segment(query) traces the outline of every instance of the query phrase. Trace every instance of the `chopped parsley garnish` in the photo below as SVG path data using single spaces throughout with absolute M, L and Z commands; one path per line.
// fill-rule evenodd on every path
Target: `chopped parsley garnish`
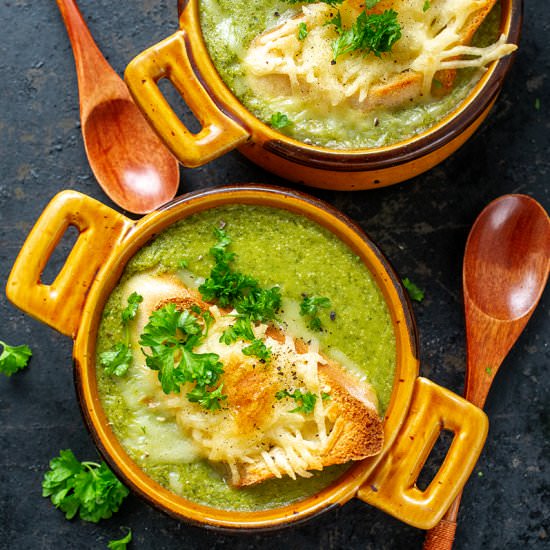
M 273 287 L 269 289 L 262 288 L 257 280 L 234 270 L 232 264 L 235 259 L 235 253 L 228 250 L 231 240 L 225 230 L 215 227 L 216 244 L 209 250 L 215 261 L 210 275 L 199 288 L 202 298 L 209 302 L 216 301 L 222 307 L 232 307 L 237 311 L 236 322 L 223 332 L 220 341 L 228 345 L 239 340 L 253 342 L 255 338 L 252 323 L 261 322 L 268 322 L 274 320 L 281 305 L 281 296 L 279 287 Z M 263 348 L 257 344 L 248 348 L 249 354 L 256 355 L 252 350 L 259 350 L 259 359 L 265 359 L 266 353 Z
M 270 119 L 270 123 L 272 127 L 277 129 L 281 129 L 291 124 L 291 123 L 287 115 L 280 112 L 277 112 L 272 115 Z
M 144 298 L 135 291 L 127 298 L 127 305 L 121 314 L 121 318 L 124 328 L 124 341 L 115 344 L 112 349 L 99 354 L 99 362 L 104 368 L 106 373 L 110 375 L 121 376 L 125 375 L 132 363 L 133 357 L 130 345 L 129 322 L 135 319 L 140 304 Z
M 26 367 L 32 355 L 31 349 L 27 345 L 11 346 L 0 340 L 0 344 L 3 348 L 2 354 L 0 356 L 0 372 L 4 373 L 8 377 Z
M 402 281 L 405 288 L 406 288 L 411 299 L 420 302 L 424 299 L 425 294 L 423 290 L 422 290 L 415 284 L 407 278 L 404 278 Z
M 309 391 L 305 392 L 305 393 L 298 389 L 297 389 L 292 393 L 287 390 L 280 390 L 275 395 L 276 399 L 280 400 L 286 397 L 293 399 L 298 406 L 289 412 L 294 412 L 308 414 L 313 413 L 317 399 L 317 395 Z M 330 394 L 322 392 L 321 396 L 323 400 L 330 399 Z
M 333 6 L 337 5 L 342 4 L 344 0 L 284 0 L 286 3 L 293 4 L 299 3 L 303 4 L 312 3 L 316 3 L 320 1 L 329 5 Z M 376 0 L 377 3 L 380 0 Z
M 250 345 L 242 349 L 243 354 L 250 356 L 252 355 L 258 357 L 262 361 L 269 361 L 271 357 L 271 351 L 265 344 L 261 339 L 254 339 Z
M 429 8 L 430 10 L 431 5 L 429 0 L 425 0 L 425 1 L 423 5 L 423 12 L 426 12 Z
M 179 311 L 174 303 L 168 303 L 151 314 L 139 341 L 140 345 L 149 348 L 150 354 L 142 347 L 148 367 L 156 371 L 164 393 L 180 393 L 182 384 L 191 383 L 196 386 L 187 394 L 187 398 L 210 410 L 220 409 L 220 402 L 227 397 L 221 394 L 221 386 L 215 387 L 223 371 L 223 366 L 216 353 L 196 353 L 192 350 L 202 341 L 205 335 L 198 318 L 188 311 Z M 202 319 L 205 331 L 208 329 L 210 316 Z
M 343 29 L 340 13 L 329 22 L 334 24 L 339 36 L 332 45 L 334 61 L 340 56 L 355 51 L 361 51 L 366 54 L 371 53 L 380 58 L 382 53 L 389 52 L 397 40 L 401 39 L 401 27 L 397 19 L 397 12 L 391 9 L 379 14 L 367 14 L 363 10 L 349 29 Z
M 367 9 L 371 9 L 375 7 L 379 2 L 381 0 L 366 0 L 365 3 L 365 8 Z
M 120 539 L 114 540 L 109 541 L 107 546 L 109 550 L 127 550 L 127 545 L 131 542 L 132 538 L 132 532 L 129 528 L 127 535 Z
M 306 23 L 302 22 L 299 24 L 298 31 L 298 38 L 300 41 L 305 39 L 308 35 L 308 31 Z
M 122 312 L 121 316 L 124 323 L 128 322 L 135 319 L 138 310 L 139 304 L 143 301 L 143 297 L 136 292 L 134 292 L 127 298 L 127 306 Z
M 321 309 L 327 309 L 331 307 L 330 299 L 320 296 L 309 296 L 305 295 L 300 305 L 300 313 L 301 315 L 309 318 L 309 328 L 316 331 L 322 331 L 322 324 L 318 315 Z
M 71 450 L 61 450 L 59 456 L 50 461 L 50 470 L 46 472 L 42 484 L 42 495 L 50 498 L 52 503 L 64 513 L 67 519 L 72 519 L 78 513 L 81 519 L 96 523 L 102 519 L 110 518 L 119 508 L 124 498 L 128 495 L 129 491 L 114 475 L 104 462 L 100 464 L 93 462 L 79 462 L 74 455 Z

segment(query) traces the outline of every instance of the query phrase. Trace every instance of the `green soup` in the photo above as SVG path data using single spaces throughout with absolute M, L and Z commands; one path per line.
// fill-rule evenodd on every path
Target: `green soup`
M 278 128 L 282 133 L 308 144 L 339 149 L 380 147 L 404 140 L 429 128 L 451 111 L 464 99 L 480 76 L 480 71 L 469 69 L 459 70 L 452 92 L 440 98 L 396 108 L 381 108 L 365 111 L 345 103 L 328 109 L 325 101 L 321 107 L 287 95 L 265 98 L 252 92 L 247 82 L 243 61 L 245 53 L 253 39 L 261 33 L 298 13 L 304 2 L 283 2 L 279 0 L 260 0 L 252 5 L 247 0 L 200 0 L 200 15 L 201 27 L 208 51 L 221 77 L 246 108 L 262 121 L 273 125 L 272 115 L 284 114 L 289 122 L 286 126 Z M 486 46 L 494 42 L 498 36 L 498 23 L 500 19 L 500 5 L 498 2 L 474 37 L 473 45 Z
M 136 254 L 129 262 L 120 281 L 107 302 L 99 329 L 97 354 L 109 350 L 123 338 L 124 330 L 121 318 L 127 284 L 142 273 L 174 273 L 192 287 L 209 274 L 213 261 L 208 252 L 215 243 L 213 228 L 225 223 L 225 229 L 232 239 L 231 250 L 236 253 L 235 269 L 254 277 L 265 287 L 280 286 L 283 302 L 280 317 L 294 337 L 318 338 L 321 351 L 349 369 L 357 371 L 371 383 L 377 394 L 381 414 L 386 410 L 390 399 L 396 362 L 395 337 L 387 305 L 371 274 L 349 248 L 328 231 L 308 219 L 282 210 L 265 207 L 233 206 L 217 208 L 193 215 L 171 226 Z M 216 468 L 204 461 L 190 459 L 182 436 L 174 419 L 159 416 L 140 402 L 140 386 L 133 366 L 124 377 L 108 376 L 98 362 L 97 375 L 100 398 L 113 430 L 132 459 L 151 477 L 174 492 L 196 502 L 232 510 L 257 510 L 284 505 L 318 492 L 343 472 L 346 466 L 330 467 L 308 479 L 274 479 L 251 487 L 238 489 L 230 487 Z M 331 309 L 320 314 L 323 331 L 313 333 L 299 313 L 298 305 L 304 293 L 326 296 L 331 300 Z

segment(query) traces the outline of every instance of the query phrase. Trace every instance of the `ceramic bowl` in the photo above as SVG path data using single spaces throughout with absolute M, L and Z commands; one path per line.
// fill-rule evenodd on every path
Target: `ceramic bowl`
M 500 91 L 513 59 L 513 54 L 491 63 L 486 72 L 460 105 L 428 130 L 402 142 L 380 148 L 339 150 L 309 145 L 286 136 L 257 119 L 237 99 L 221 79 L 210 58 L 202 36 L 199 20 L 199 0 L 179 0 L 179 30 L 166 39 L 138 55 L 126 68 L 125 79 L 136 102 L 163 140 L 183 165 L 191 167 L 202 165 L 236 148 L 254 162 L 272 172 L 289 180 L 321 188 L 351 190 L 376 188 L 407 180 L 431 168 L 449 156 L 471 136 L 488 114 Z M 202 130 L 195 134 L 189 131 L 174 112 L 159 89 L 158 81 L 165 78 L 169 79 L 201 124 Z M 502 9 L 501 30 L 508 42 L 518 44 L 522 17 L 523 0 L 501 0 Z
M 427 530 L 436 524 L 464 484 L 474 466 L 485 440 L 488 424 L 484 413 L 460 397 L 418 375 L 417 337 L 410 305 L 399 279 L 378 249 L 358 227 L 332 207 L 309 196 L 273 187 L 249 185 L 206 190 L 186 195 L 135 222 L 85 195 L 71 191 L 62 192 L 50 202 L 29 235 L 16 261 L 7 284 L 7 297 L 19 308 L 74 339 L 74 376 L 85 421 L 102 455 L 127 486 L 153 504 L 171 515 L 202 525 L 227 529 L 268 529 L 297 522 L 346 501 L 355 496 L 414 526 Z M 396 341 L 396 369 L 391 400 L 384 419 L 385 444 L 381 454 L 356 463 L 332 484 L 313 496 L 287 506 L 256 512 L 231 512 L 197 504 L 176 495 L 149 478 L 130 458 L 111 429 L 100 402 L 96 377 L 96 335 L 104 306 L 130 258 L 157 234 L 177 221 L 197 212 L 229 204 L 263 205 L 286 210 L 311 219 L 330 231 L 350 248 L 367 267 L 380 289 L 389 309 Z M 427 488 L 422 490 L 416 486 L 416 480 L 442 429 L 454 432 L 455 436 L 441 467 Z M 49 285 L 40 282 L 40 277 L 52 253 L 69 225 L 77 228 L 79 236 L 57 278 Z

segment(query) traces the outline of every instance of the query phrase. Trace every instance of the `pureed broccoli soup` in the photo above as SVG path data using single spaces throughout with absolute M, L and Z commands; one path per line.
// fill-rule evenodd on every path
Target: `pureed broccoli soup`
M 230 238 L 235 270 L 253 278 L 264 288 L 278 287 L 282 300 L 277 319 L 292 336 L 317 345 L 320 352 L 372 385 L 379 401 L 379 412 L 382 417 L 390 399 L 396 362 L 395 337 L 387 305 L 373 278 L 359 258 L 333 234 L 306 218 L 283 210 L 267 207 L 238 205 L 216 208 L 195 214 L 166 229 L 131 259 L 104 309 L 98 337 L 97 379 L 100 397 L 111 426 L 128 454 L 148 475 L 173 492 L 196 502 L 230 510 L 258 510 L 284 505 L 318 492 L 342 473 L 348 465 L 331 466 L 306 478 L 271 479 L 249 487 L 236 488 L 227 483 L 227 473 L 217 465 L 198 457 L 191 441 L 184 436 L 169 408 L 156 406 L 160 385 L 154 371 L 147 367 L 138 340 L 146 320 L 140 319 L 139 309 L 144 303 L 135 302 L 138 313 L 135 319 L 124 322 L 122 313 L 131 301 L 131 293 L 146 294 L 147 285 L 158 285 L 157 281 L 174 278 L 191 288 L 197 288 L 211 272 L 215 260 L 209 252 L 217 242 L 214 228 L 221 228 Z M 121 376 L 112 375 L 101 363 L 100 356 L 116 348 L 122 342 L 129 342 L 133 359 L 127 372 Z M 318 324 L 312 324 L 312 317 L 300 315 L 300 304 L 306 296 L 324 296 L 330 301 L 330 307 L 318 309 Z
M 456 47 L 455 29 L 450 29 L 450 22 L 464 14 L 465 23 L 459 30 L 465 35 L 469 34 L 468 11 L 478 4 L 469 0 L 453 0 L 454 4 L 448 0 L 411 0 L 374 2 L 373 11 L 378 11 L 381 44 L 353 49 L 369 33 L 351 32 L 355 28 L 367 28 L 368 24 L 359 25 L 365 2 L 354 1 L 313 3 L 275 0 L 261 0 L 253 5 L 243 0 L 199 0 L 202 33 L 210 55 L 221 77 L 245 107 L 261 120 L 289 136 L 309 144 L 339 149 L 380 147 L 404 140 L 431 127 L 463 100 L 481 75 L 488 62 L 513 51 L 514 47 L 498 41 L 498 24 L 500 20 L 500 2 L 496 4 L 473 38 L 472 45 L 483 49 L 462 52 L 476 68 L 434 70 L 453 63 L 457 56 L 442 62 L 438 49 Z

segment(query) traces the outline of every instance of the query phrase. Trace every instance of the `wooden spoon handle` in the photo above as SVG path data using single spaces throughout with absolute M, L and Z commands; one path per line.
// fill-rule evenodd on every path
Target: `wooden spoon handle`
M 433 528 L 427 532 L 423 546 L 423 550 L 451 550 L 454 542 L 459 508 L 461 500 L 462 492 L 457 495 L 457 496 L 440 522 Z
M 443 518 L 436 527 L 427 532 L 423 546 L 423 550 L 450 550 L 453 545 L 457 525 L 456 521 L 450 521 Z
M 56 0 L 65 24 L 74 54 L 79 90 L 81 113 L 81 118 L 85 118 L 86 105 L 95 92 L 100 91 L 104 93 L 106 84 L 128 92 L 126 86 L 107 61 L 99 49 L 90 32 L 75 1 L 71 0 Z

